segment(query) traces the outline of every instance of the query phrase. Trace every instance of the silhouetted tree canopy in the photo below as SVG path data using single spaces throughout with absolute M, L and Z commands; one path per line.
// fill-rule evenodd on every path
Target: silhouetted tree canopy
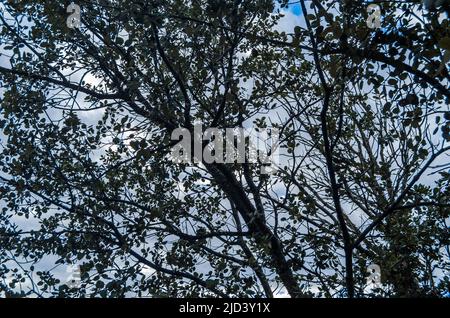
M 291 31 L 279 29 L 288 1 L 254 0 L 121 0 L 75 1 L 81 8 L 80 28 L 67 27 L 69 1 L 32 0 L 7 0 L 0 3 L 0 284 L 0 296 L 100 297 L 272 297 L 284 292 L 293 297 L 441 296 L 449 292 L 450 132 L 449 86 L 450 32 L 447 0 L 435 5 L 419 1 L 299 1 L 301 14 L 293 19 Z M 273 127 L 280 129 L 281 165 L 273 175 L 260 174 L 262 164 L 197 163 L 174 163 L 170 158 L 173 130 L 182 126 L 191 131 L 197 122 L 205 128 Z M 81 286 L 72 288 L 59 276 L 67 264 L 81 265 Z M 367 27 L 367 5 L 375 2 L 382 10 L 380 30 Z M 382 287 L 367 287 L 368 265 L 380 265 Z

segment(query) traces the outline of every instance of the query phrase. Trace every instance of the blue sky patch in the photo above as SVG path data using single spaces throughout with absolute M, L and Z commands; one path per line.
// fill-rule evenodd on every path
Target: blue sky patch
M 291 12 L 295 15 L 300 15 L 301 13 L 301 7 L 299 3 L 292 3 L 294 4 L 290 4 L 289 7 L 288 7 Z

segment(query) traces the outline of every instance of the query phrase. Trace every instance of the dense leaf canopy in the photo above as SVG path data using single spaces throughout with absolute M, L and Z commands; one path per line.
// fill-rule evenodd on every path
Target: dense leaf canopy
M 449 1 L 427 1 L 374 1 L 382 8 L 381 29 L 367 27 L 367 1 L 298 1 L 302 14 L 293 17 L 286 1 L 256 0 L 76 0 L 82 11 L 80 28 L 67 27 L 67 1 L 35 0 L 7 0 L 0 5 L 0 296 L 91 297 L 149 296 L 154 297 L 271 297 L 287 293 L 290 297 L 442 296 L 449 291 L 450 113 L 449 71 L 450 45 Z M 262 164 L 176 163 L 170 160 L 172 131 L 181 126 L 191 131 L 197 122 L 206 128 L 271 127 L 280 129 L 281 166 L 273 175 L 260 174 Z M 72 289 L 62 277 L 67 264 L 81 265 L 81 285 Z M 368 265 L 380 265 L 382 285 L 372 289 L 366 282 Z

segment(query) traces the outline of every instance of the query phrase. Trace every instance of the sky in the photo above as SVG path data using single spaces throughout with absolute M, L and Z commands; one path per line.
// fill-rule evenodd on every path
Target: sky
M 294 3 L 289 5 L 289 11 L 293 13 L 295 15 L 299 16 L 301 13 L 301 8 L 299 3 Z

